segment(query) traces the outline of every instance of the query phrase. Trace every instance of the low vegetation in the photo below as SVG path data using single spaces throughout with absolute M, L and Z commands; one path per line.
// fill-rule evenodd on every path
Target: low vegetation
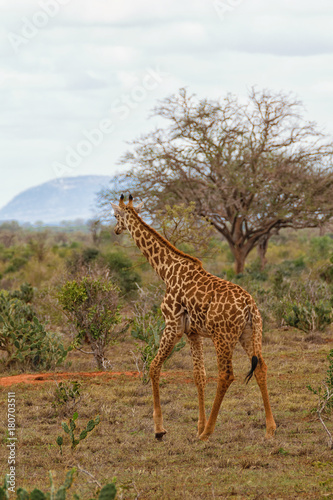
M 86 270 L 85 275 L 81 275 L 74 280 L 68 281 L 62 286 L 58 295 L 58 299 L 70 323 L 76 331 L 75 341 L 78 345 L 82 345 L 84 341 L 88 344 L 96 361 L 98 369 L 106 369 L 108 361 L 105 355 L 105 351 L 106 347 L 110 342 L 114 342 L 119 334 L 115 328 L 121 321 L 119 301 L 119 293 L 118 289 L 110 280 L 105 269 L 96 269 L 92 270 Z
M 269 368 L 269 388 L 273 410 L 278 425 L 276 437 L 270 441 L 264 441 L 265 426 L 264 413 L 259 390 L 254 380 L 248 385 L 244 385 L 244 376 L 248 370 L 248 360 L 241 348 L 236 348 L 234 359 L 235 380 L 224 399 L 217 423 L 216 432 L 206 444 L 198 440 L 196 434 L 198 412 L 196 387 L 193 381 L 191 360 L 188 344 L 171 358 L 162 372 L 161 383 L 161 395 L 167 433 L 164 442 L 158 442 L 154 439 L 151 387 L 125 372 L 135 370 L 131 353 L 132 341 L 129 337 L 123 342 L 112 347 L 116 370 L 124 375 L 106 379 L 101 376 L 86 378 L 78 377 L 76 371 L 83 363 L 81 352 L 68 353 L 75 363 L 72 379 L 81 382 L 81 399 L 76 406 L 82 426 L 95 415 L 100 414 L 101 422 L 92 433 L 73 450 L 67 444 L 60 455 L 56 440 L 64 415 L 56 415 L 52 406 L 56 385 L 53 381 L 32 385 L 20 384 L 11 388 L 16 394 L 18 409 L 18 438 L 17 485 L 31 491 L 36 488 L 47 492 L 47 471 L 51 469 L 57 484 L 61 484 L 67 470 L 78 464 L 103 486 L 115 478 L 119 499 L 172 499 L 252 498 L 311 499 L 328 498 L 333 495 L 333 480 L 332 451 L 328 448 L 326 435 L 313 409 L 317 404 L 317 396 L 307 389 L 307 383 L 317 388 L 326 377 L 327 369 L 328 336 L 321 336 L 321 341 L 309 341 L 306 333 L 292 328 L 272 330 L 265 335 L 263 353 Z M 208 381 L 206 389 L 206 408 L 209 413 L 215 395 L 217 370 L 214 346 L 206 340 L 204 349 Z M 78 468 L 70 491 L 76 492 L 82 499 L 98 498 L 97 486 L 91 477 Z M 0 408 L 0 431 L 2 438 L 1 470 L 6 472 L 6 432 L 5 407 Z M 3 387 L 1 397 L 4 402 L 9 388 Z M 326 424 L 332 432 L 333 424 L 324 415 Z
M 47 494 L 67 493 L 67 498 L 96 499 L 110 491 L 120 499 L 143 499 L 280 498 L 333 498 L 333 463 L 328 432 L 332 435 L 332 371 L 333 239 L 331 234 L 320 236 L 314 230 L 284 231 L 271 237 L 266 256 L 268 262 L 263 269 L 261 257 L 252 253 L 243 272 L 236 275 L 230 247 L 219 238 L 205 233 L 204 267 L 215 274 L 240 284 L 255 297 L 264 320 L 263 354 L 269 368 L 269 389 L 273 410 L 278 426 L 276 438 L 264 442 L 264 412 L 258 388 L 253 380 L 248 386 L 243 384 L 249 361 L 240 348 L 235 350 L 234 367 L 236 377 L 223 402 L 214 435 L 206 444 L 196 439 L 197 399 L 189 348 L 185 341 L 181 342 L 164 365 L 161 378 L 161 397 L 168 434 L 163 442 L 156 443 L 153 432 L 151 387 L 147 384 L 149 364 L 157 349 L 164 321 L 159 309 L 164 288 L 145 260 L 125 235 L 116 240 L 108 228 L 99 226 L 53 229 L 23 228 L 13 224 L 0 227 L 0 370 L 3 377 L 29 371 L 70 372 L 71 378 L 13 386 L 17 402 L 17 491 L 21 487 L 21 498 L 31 498 L 34 490 L 40 490 L 40 498 L 52 498 Z M 215 393 L 217 369 L 214 345 L 205 339 L 205 359 L 208 378 L 206 404 L 209 414 Z M 2 482 L 7 469 L 7 446 L 6 406 L 0 405 L 1 462 Z M 200 241 L 177 240 L 181 249 L 194 253 Z M 100 357 L 98 368 L 106 368 L 106 374 L 83 377 L 79 372 L 95 372 L 97 353 Z M 65 420 L 69 431 L 75 425 L 72 441 L 69 433 L 58 434 Z M 184 215 L 174 210 L 171 217 L 190 219 L 190 211 Z M 0 383 L 1 400 L 6 401 L 8 389 Z M 182 228 L 179 224 L 179 232 L 169 233 L 183 238 Z M 94 430 L 86 429 L 94 416 Z M 95 416 L 100 415 L 100 423 L 96 426 Z M 0 498 L 7 494 L 3 485 Z M 82 435 L 79 445 L 71 446 Z

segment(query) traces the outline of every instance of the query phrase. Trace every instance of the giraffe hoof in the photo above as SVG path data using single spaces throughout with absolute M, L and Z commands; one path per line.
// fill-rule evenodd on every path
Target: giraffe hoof
M 265 436 L 265 440 L 268 440 L 273 438 L 275 434 L 275 429 L 269 429 L 271 430 L 267 430 Z
M 209 434 L 206 434 L 202 433 L 201 435 L 200 433 L 199 439 L 202 441 L 208 441 L 209 437 Z
M 161 432 L 155 433 L 155 437 L 157 440 L 162 441 L 163 439 L 163 437 L 166 433 L 166 431 Z

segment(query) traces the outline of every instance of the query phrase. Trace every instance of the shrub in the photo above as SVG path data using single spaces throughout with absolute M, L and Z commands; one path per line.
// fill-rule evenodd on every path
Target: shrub
M 10 297 L 17 298 L 26 303 L 30 303 L 32 301 L 34 292 L 32 286 L 28 283 L 24 283 L 20 286 L 20 290 L 16 290 L 10 293 Z
M 330 264 L 327 264 L 322 270 L 320 274 L 320 277 L 326 281 L 327 283 L 332 284 L 333 282 L 333 254 L 330 259 Z
M 290 277 L 294 275 L 299 275 L 302 271 L 306 269 L 306 265 L 303 256 L 301 256 L 297 258 L 292 260 L 285 260 L 278 266 L 277 273 L 284 277 Z
M 78 402 L 81 396 L 81 384 L 76 381 L 67 383 L 63 382 L 57 383 L 57 387 L 55 391 L 54 402 L 53 400 L 52 407 L 55 408 L 64 407 L 64 406 L 73 408 Z
M 122 332 L 115 328 L 121 321 L 119 301 L 119 289 L 110 279 L 106 270 L 95 268 L 94 275 L 86 276 L 81 276 L 74 280 L 66 282 L 62 287 L 58 295 L 58 299 L 70 322 L 75 327 L 77 344 L 82 344 L 84 339 L 90 344 L 92 351 L 99 369 L 105 369 L 108 361 L 105 357 L 105 349 L 110 342 L 115 341 Z
M 23 488 L 18 488 L 16 499 L 19 500 L 66 500 L 66 493 L 71 487 L 73 483 L 73 478 L 76 468 L 73 468 L 67 472 L 63 486 L 62 484 L 56 492 L 53 481 L 53 477 L 51 471 L 49 471 L 50 487 L 50 492 L 45 494 L 40 490 L 36 488 L 29 494 L 28 491 Z M 99 500 L 114 500 L 117 492 L 114 482 L 112 482 L 102 487 L 97 498 Z M 6 500 L 10 497 L 8 493 L 10 485 L 6 476 L 2 487 L 0 487 L 0 500 Z M 73 494 L 73 499 L 80 500 L 80 498 L 77 494 Z
M 87 264 L 93 261 L 98 257 L 99 253 L 100 253 L 98 249 L 89 247 L 88 247 L 83 250 L 82 255 L 83 263 L 86 264 Z
M 278 299 L 275 309 L 276 316 L 279 321 L 284 320 L 286 324 L 302 330 L 306 332 L 323 331 L 327 326 L 333 322 L 332 305 L 332 294 L 329 286 L 321 281 L 311 278 L 311 276 L 292 280 L 287 280 L 280 274 L 275 276 L 274 289 L 275 293 Z
M 0 350 L 4 351 L 6 356 L 2 363 L 7 367 L 15 364 L 19 364 L 21 368 L 44 369 L 50 369 L 62 363 L 66 357 L 69 349 L 66 350 L 59 338 L 55 333 L 47 332 L 36 316 L 31 306 L 18 298 L 16 298 L 17 295 L 28 299 L 31 290 L 23 285 L 20 290 L 10 294 L 4 291 L 0 291 Z
M 48 230 L 44 230 L 44 231 L 34 233 L 34 236 L 29 238 L 28 243 L 31 251 L 35 256 L 38 262 L 40 263 L 44 261 L 48 250 L 47 241 L 49 234 Z
M 100 417 L 98 416 L 94 419 L 89 420 L 87 424 L 85 429 L 82 430 L 78 436 L 75 436 L 74 432 L 76 428 L 76 421 L 79 413 L 75 412 L 72 417 L 69 421 L 68 425 L 63 421 L 61 425 L 65 433 L 69 435 L 71 443 L 71 449 L 74 450 L 79 443 L 83 440 L 87 438 L 88 433 L 92 431 L 100 422 Z M 56 441 L 60 449 L 60 453 L 62 454 L 63 439 L 62 436 L 58 436 Z
M 333 250 L 333 240 L 330 236 L 326 235 L 325 236 L 313 237 L 310 241 L 310 255 L 314 260 L 322 259 L 326 259 Z
M 141 278 L 139 274 L 132 269 L 133 264 L 131 260 L 127 256 L 120 252 L 113 252 L 115 253 L 110 253 L 103 256 L 103 260 L 109 269 L 114 279 L 117 283 L 122 293 L 127 294 L 137 290 L 137 285 L 141 285 Z
M 17 256 L 18 257 L 14 257 L 11 262 L 4 271 L 6 274 L 9 273 L 15 272 L 21 269 L 28 261 L 26 258 Z
M 83 271 L 87 275 L 90 266 L 94 264 L 94 262 L 97 258 L 100 252 L 95 248 L 87 247 L 80 252 L 76 250 L 73 250 L 70 256 L 66 261 L 66 267 L 68 276 L 72 278 L 82 275 Z

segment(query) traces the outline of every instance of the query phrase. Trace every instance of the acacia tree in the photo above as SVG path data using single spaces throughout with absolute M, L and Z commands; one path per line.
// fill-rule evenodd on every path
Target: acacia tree
M 132 142 L 132 149 L 123 156 L 121 163 L 130 167 L 120 178 L 134 196 L 144 199 L 151 216 L 165 205 L 194 202 L 197 216 L 206 218 L 227 241 L 234 256 L 237 274 L 243 271 L 246 258 L 252 249 L 261 244 L 264 253 L 271 235 L 284 227 L 302 228 L 320 226 L 333 215 L 333 197 L 332 144 L 331 139 L 320 131 L 315 123 L 304 120 L 302 104 L 291 95 L 251 89 L 246 103 L 241 102 L 236 96 L 228 95 L 222 100 L 197 99 L 194 95 L 188 95 L 185 89 L 158 103 L 153 114 L 167 120 L 166 128 L 159 128 Z M 101 193 L 102 205 L 115 196 L 114 192 L 106 190 Z

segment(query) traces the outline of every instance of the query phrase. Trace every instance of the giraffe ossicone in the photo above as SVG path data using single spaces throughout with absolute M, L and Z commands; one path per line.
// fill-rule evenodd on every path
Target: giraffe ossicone
M 162 335 L 158 352 L 151 364 L 150 369 L 154 403 L 153 415 L 156 438 L 160 440 L 166 432 L 164 428 L 160 401 L 159 380 L 162 365 L 184 333 L 189 341 L 193 361 L 194 377 L 198 392 L 199 405 L 198 436 L 201 440 L 207 440 L 214 430 L 217 417 L 224 396 L 233 379 L 232 355 L 237 342 L 241 344 L 251 361 L 251 368 L 247 376 L 248 382 L 254 373 L 262 395 L 266 418 L 266 439 L 274 435 L 276 427 L 269 400 L 267 385 L 267 367 L 261 354 L 262 334 L 262 320 L 257 307 L 251 295 L 239 286 L 211 274 L 204 269 L 200 260 L 177 249 L 138 215 L 144 203 L 134 206 L 131 194 L 127 206 L 122 195 L 118 205 L 111 203 L 116 219 L 115 234 L 121 234 L 124 230 L 128 230 L 137 246 L 166 285 L 166 291 L 161 307 L 165 322 L 165 328 Z M 210 416 L 206 419 L 204 399 L 204 390 L 206 382 L 203 354 L 203 337 L 212 338 L 217 353 L 218 377 L 217 389 Z

